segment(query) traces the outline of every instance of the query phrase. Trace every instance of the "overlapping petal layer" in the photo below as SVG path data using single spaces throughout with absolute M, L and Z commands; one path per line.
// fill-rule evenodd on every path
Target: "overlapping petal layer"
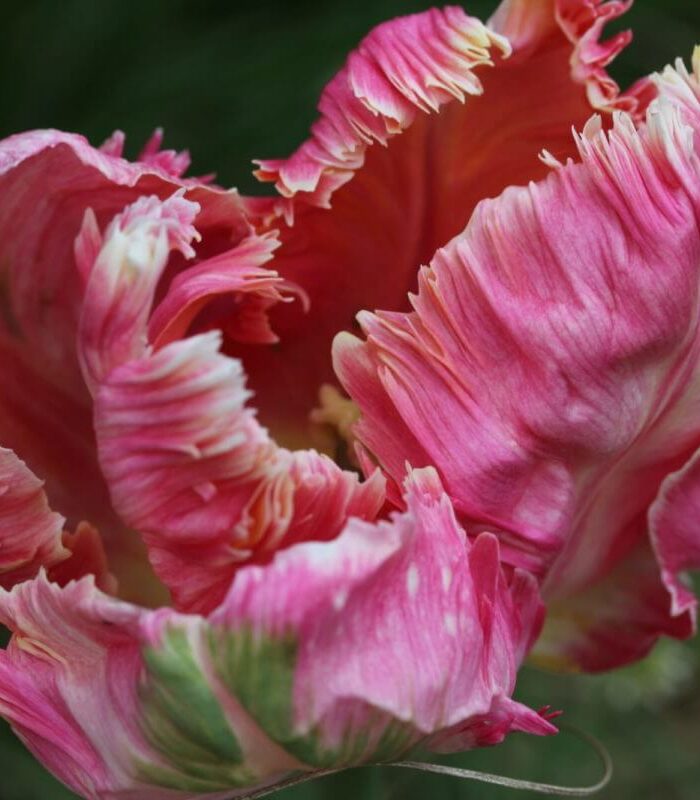
M 578 141 L 582 163 L 557 168 L 546 180 L 522 189 L 510 188 L 497 199 L 479 204 L 465 232 L 436 254 L 429 268 L 422 269 L 411 313 L 360 314 L 366 343 L 344 333 L 335 341 L 336 370 L 364 413 L 354 432 L 389 474 L 400 480 L 403 462 L 436 465 L 461 517 L 472 525 L 499 530 L 506 559 L 541 575 L 550 601 L 586 591 L 636 548 L 648 533 L 647 512 L 668 472 L 681 467 L 699 445 L 698 394 L 700 231 L 700 159 L 696 142 L 699 86 L 686 71 L 669 71 L 659 80 L 660 96 L 648 110 L 646 124 L 638 131 L 629 117 L 621 114 L 608 135 L 593 118 Z M 596 648 L 598 669 L 641 656 L 653 641 L 644 609 L 660 605 L 630 602 L 615 624 L 647 630 L 632 648 Z M 693 629 L 686 600 L 654 617 L 658 632 L 688 633 Z M 631 592 L 658 598 L 662 583 L 652 563 L 641 571 L 650 583 Z M 695 564 L 696 545 L 684 549 L 685 558 L 667 561 L 668 570 Z M 584 626 L 596 626 L 596 604 L 591 603 Z M 655 532 L 657 552 L 663 552 L 664 531 Z M 680 86 L 686 106 L 670 96 Z
M 51 510 L 41 482 L 12 451 L 0 447 L 0 588 L 6 589 L 35 577 L 41 568 L 47 569 L 51 579 L 61 585 L 85 575 L 93 575 L 101 589 L 111 592 L 117 588 L 114 579 L 110 573 L 98 531 L 82 522 L 73 533 L 63 529 L 64 518 Z
M 41 566 L 49 567 L 69 556 L 61 542 L 63 518 L 50 510 L 41 482 L 12 451 L 0 447 L 0 587 L 11 588 L 14 584 L 35 576 Z
M 130 163 L 120 157 L 123 135 L 117 135 L 100 150 L 91 147 L 83 137 L 51 130 L 27 132 L 0 142 L 0 383 L 0 444 L 15 451 L 44 483 L 51 506 L 63 515 L 72 531 L 85 519 L 100 530 L 125 594 L 144 600 L 141 577 L 128 574 L 142 555 L 136 536 L 124 533 L 124 526 L 111 509 L 108 492 L 97 463 L 90 398 L 80 374 L 75 343 L 87 278 L 99 243 L 99 227 L 144 193 L 165 197 L 182 187 L 199 202 L 198 229 L 205 234 L 208 250 L 226 250 L 251 229 L 241 213 L 238 194 L 179 177 L 185 161 L 168 150 L 160 159 L 154 138 L 144 163 Z M 87 209 L 91 209 L 87 225 L 76 243 Z
M 87 798 L 220 798 L 300 772 L 403 757 L 418 746 L 446 751 L 500 742 L 510 730 L 552 733 L 551 723 L 511 699 L 517 669 L 541 629 L 540 579 L 550 606 L 550 621 L 538 653 L 547 663 L 595 670 L 639 658 L 662 632 L 681 637 L 694 628 L 695 602 L 680 573 L 698 564 L 698 322 L 700 318 L 700 55 L 691 76 L 680 64 L 657 79 L 659 97 L 640 118 L 657 89 L 647 80 L 623 96 L 604 70 L 629 36 L 600 41 L 603 27 L 630 5 L 616 0 L 506 0 L 487 27 L 454 6 L 392 21 L 372 31 L 325 90 L 311 138 L 286 161 L 261 162 L 260 178 L 275 181 L 280 197 L 254 201 L 183 176 L 189 156 L 162 150 L 158 131 L 134 165 L 123 160 L 120 131 L 96 151 L 81 138 L 55 132 L 29 133 L 0 143 L 0 377 L 15 377 L 0 397 L 0 441 L 19 452 L 0 451 L 0 587 L 0 617 L 14 637 L 0 657 L 0 710 L 35 753 L 66 783 Z M 141 583 L 128 548 L 140 539 L 176 607 L 154 611 L 115 600 L 110 568 L 126 558 L 132 582 Z M 315 450 L 287 449 L 318 441 L 331 453 L 327 422 L 358 438 L 366 482 Z M 334 389 L 329 342 L 363 308 L 385 310 L 360 315 L 366 342 L 341 333 L 334 352 L 338 376 L 363 411 L 352 434 L 353 405 Z M 250 372 L 262 418 L 281 437 L 279 445 L 259 422 L 245 374 Z M 143 593 L 121 590 L 146 605 L 162 587 L 153 579 Z M 381 523 L 386 477 L 397 512 Z M 593 107 L 603 113 L 573 142 L 568 130 L 582 127 Z M 418 266 L 463 228 L 469 226 L 418 273 Z M 97 529 L 111 547 L 107 562 Z
M 94 420 L 100 464 L 120 518 L 143 535 L 157 573 L 169 588 L 179 609 L 206 613 L 221 602 L 239 562 L 268 559 L 276 548 L 307 538 L 324 539 L 336 537 L 349 515 L 372 519 L 384 503 L 383 480 L 379 474 L 361 485 L 356 474 L 342 471 L 330 459 L 312 451 L 289 452 L 275 445 L 245 403 L 249 399 L 240 362 L 220 353 L 221 334 L 215 331 L 171 342 L 156 350 L 148 343 L 149 320 L 159 281 L 174 251 L 188 257 L 194 256 L 191 242 L 199 236 L 193 225 L 198 206 L 177 195 L 163 202 L 154 197 L 142 198 L 114 218 L 94 254 L 79 331 L 79 352 L 85 378 L 94 396 Z M 218 291 L 222 274 L 226 291 L 245 296 L 252 287 L 261 303 L 251 309 L 234 305 L 229 313 L 229 338 L 233 327 L 248 339 L 266 328 L 259 320 L 268 304 L 280 299 L 278 275 L 260 266 L 261 256 L 271 257 L 271 238 L 251 235 L 225 254 L 226 272 L 219 256 L 180 270 L 149 324 L 159 342 L 172 337 L 174 327 L 189 328 L 183 318 L 194 318 L 191 307 Z M 87 229 L 91 241 L 95 239 L 90 222 Z
M 0 595 L 0 620 L 15 632 L 10 648 L 0 654 L 0 709 L 35 753 L 68 785 L 86 798 L 224 797 L 223 791 L 280 781 L 291 773 L 401 757 L 421 744 L 447 749 L 496 743 L 511 729 L 547 734 L 555 730 L 543 717 L 510 699 L 518 664 L 540 626 L 542 614 L 534 579 L 517 571 L 507 579 L 500 566 L 496 538 L 484 533 L 471 545 L 458 524 L 433 470 L 414 473 L 407 487 L 407 512 L 375 526 L 355 520 L 332 542 L 300 544 L 278 553 L 269 565 L 243 567 L 221 607 L 207 619 L 165 610 L 150 612 L 105 597 L 86 579 L 61 588 L 41 577 Z M 422 668 L 406 670 L 406 664 L 420 662 Z
M 415 289 L 418 268 L 465 226 L 478 200 L 499 194 L 507 185 L 522 185 L 547 173 L 537 154 L 545 148 L 562 161 L 575 154 L 570 128 L 582 127 L 595 107 L 605 113 L 620 107 L 637 113 L 641 93 L 621 95 L 603 68 L 629 39 L 622 33 L 605 43 L 598 42 L 606 22 L 622 13 L 628 4 L 557 0 L 505 3 L 488 28 L 456 6 L 392 20 L 374 29 L 323 91 L 310 137 L 289 159 L 261 162 L 260 178 L 274 181 L 282 197 L 262 204 L 281 231 L 275 266 L 282 276 L 302 287 L 309 297 L 311 312 L 306 316 L 298 305 L 272 309 L 272 323 L 281 340 L 278 348 L 236 350 L 244 359 L 261 417 L 280 441 L 296 446 L 327 446 L 320 432 L 308 419 L 322 385 L 336 382 L 328 356 L 333 336 L 340 330 L 355 331 L 354 315 L 361 309 L 406 310 L 407 292 Z

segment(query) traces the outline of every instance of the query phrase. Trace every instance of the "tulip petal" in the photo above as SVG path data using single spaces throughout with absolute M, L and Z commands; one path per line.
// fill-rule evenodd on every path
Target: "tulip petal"
M 334 538 L 350 515 L 373 518 L 383 503 L 383 478 L 379 475 L 361 485 L 356 474 L 342 471 L 329 458 L 311 451 L 290 452 L 276 446 L 245 404 L 249 398 L 240 361 L 219 354 L 223 336 L 217 330 L 171 342 L 155 350 L 148 342 L 148 324 L 164 342 L 178 330 L 187 330 L 193 306 L 217 291 L 222 259 L 215 256 L 180 272 L 151 318 L 151 312 L 159 280 L 166 271 L 172 250 L 190 258 L 198 232 L 192 225 L 198 207 L 177 194 L 163 202 L 154 197 L 140 199 L 114 218 L 107 230 L 90 272 L 79 332 L 79 351 L 85 378 L 94 395 L 94 422 L 101 468 L 109 486 L 113 505 L 126 524 L 142 533 L 157 573 L 171 590 L 177 607 L 190 611 L 208 612 L 222 600 L 237 566 L 243 561 L 269 559 L 274 549 L 308 538 Z M 274 239 L 251 236 L 225 255 L 225 290 L 262 299 L 254 315 L 282 297 L 275 287 L 277 277 L 256 267 L 256 260 L 268 258 Z M 238 330 L 255 330 L 245 309 L 237 308 L 246 318 Z M 95 239 L 88 221 L 89 242 Z
M 0 588 L 9 589 L 16 584 L 35 577 L 41 568 L 46 568 L 51 579 L 61 585 L 87 574 L 94 575 L 101 589 L 114 593 L 117 584 L 109 571 L 99 532 L 87 523 L 81 522 L 73 533 L 63 529 L 64 518 L 50 509 L 42 483 L 11 450 L 0 448 Z
M 0 448 L 0 587 L 7 589 L 20 582 L 35 576 L 41 566 L 51 567 L 69 556 L 61 541 L 63 518 L 50 510 L 41 482 L 11 450 Z
M 81 375 L 75 345 L 79 317 L 90 272 L 102 243 L 101 229 L 118 211 L 144 193 L 166 197 L 182 187 L 198 204 L 197 228 L 227 250 L 251 228 L 242 215 L 240 200 L 235 193 L 207 187 L 174 174 L 184 161 L 158 159 L 152 147 L 145 163 L 132 164 L 120 158 L 123 136 L 116 135 L 101 151 L 91 147 L 83 137 L 51 130 L 30 132 L 7 138 L 0 143 L 0 383 L 0 442 L 15 451 L 43 481 L 51 506 L 64 516 L 71 531 L 87 520 L 101 532 L 124 591 L 130 594 L 129 581 L 121 566 L 134 567 L 135 536 L 124 537 L 124 526 L 111 509 L 108 492 L 97 463 L 95 441 L 91 423 L 90 398 Z
M 684 573 L 691 569 L 700 569 L 700 537 L 698 521 L 700 517 L 700 453 L 695 453 L 691 459 L 678 471 L 667 476 L 663 482 L 658 496 L 650 508 L 649 515 L 651 538 L 662 572 L 663 581 L 671 597 L 671 613 L 675 616 L 689 614 L 695 626 L 697 611 L 697 600 L 690 585 L 686 583 Z
M 268 568 L 251 568 L 240 573 L 223 605 L 211 617 L 213 627 L 240 631 L 240 640 L 219 654 L 218 666 L 227 685 L 237 686 L 239 699 L 275 740 L 303 761 L 321 766 L 401 757 L 421 737 L 462 725 L 462 747 L 467 740 L 467 720 L 489 712 L 496 697 L 511 695 L 518 663 L 542 620 L 535 580 L 518 571 L 509 584 L 500 568 L 496 538 L 484 533 L 470 547 L 433 470 L 414 473 L 407 486 L 407 514 L 376 525 L 351 520 L 340 537 L 330 543 L 306 543 L 279 553 Z M 246 660 L 256 653 L 290 661 L 285 671 L 266 680 Z M 294 686 L 284 714 L 280 708 L 266 719 L 270 686 Z M 552 729 L 541 717 L 520 707 L 542 734 Z M 420 669 L 405 669 L 408 664 L 420 664 Z
M 205 327 L 221 329 L 229 339 L 236 341 L 271 344 L 279 340 L 267 321 L 267 311 L 278 302 L 294 298 L 283 293 L 294 292 L 293 288 L 284 283 L 277 273 L 262 266 L 271 259 L 279 243 L 275 235 L 248 237 L 232 249 L 178 274 L 168 288 L 167 294 L 153 312 L 149 324 L 149 337 L 157 347 L 186 335 L 199 314 L 215 297 L 226 296 L 233 299 L 231 304 L 208 314 Z
M 572 46 L 570 58 L 571 79 L 585 87 L 587 99 L 592 109 L 609 111 L 620 110 L 635 114 L 653 98 L 653 89 L 647 79 L 643 79 L 630 91 L 620 94 L 619 87 L 605 69 L 629 43 L 633 37 L 631 31 L 620 31 L 605 42 L 600 40 L 606 25 L 617 19 L 629 10 L 634 0 L 504 0 L 489 22 L 493 29 L 510 41 L 515 51 L 545 42 L 549 37 L 563 34 Z
M 406 487 L 408 512 L 376 525 L 351 519 L 342 534 L 330 542 L 306 542 L 279 552 L 267 566 L 247 566 L 239 572 L 222 606 L 208 619 L 167 610 L 145 611 L 102 595 L 88 578 L 61 588 L 41 576 L 0 595 L 0 621 L 15 633 L 7 651 L 0 651 L 0 710 L 30 747 L 57 776 L 84 797 L 141 800 L 230 796 L 230 790 L 273 784 L 300 772 L 403 757 L 421 745 L 443 750 L 497 743 L 512 729 L 543 735 L 556 731 L 544 717 L 510 699 L 518 663 L 541 625 L 542 609 L 534 579 L 517 571 L 508 578 L 500 568 L 496 538 L 485 533 L 470 545 L 433 471 L 414 472 Z
M 488 28 L 455 5 L 396 19 L 378 26 L 366 37 L 323 91 L 310 137 L 287 159 L 260 162 L 259 178 L 274 182 L 281 197 L 248 203 L 250 211 L 282 228 L 275 266 L 281 276 L 304 289 L 310 299 L 311 314 L 305 316 L 298 305 L 272 310 L 272 326 L 281 339 L 278 348 L 242 348 L 232 351 L 244 359 L 261 419 L 286 446 L 321 446 L 319 432 L 309 416 L 323 384 L 336 384 L 328 355 L 333 336 L 340 330 L 355 331 L 354 315 L 362 309 L 406 310 L 408 292 L 415 290 L 419 265 L 463 229 L 479 199 L 498 195 L 507 185 L 523 185 L 546 174 L 548 168 L 537 156 L 544 149 L 561 162 L 576 155 L 570 127 L 582 127 L 595 107 L 608 114 L 614 107 L 637 111 L 639 95 L 621 95 L 603 67 L 629 39 L 625 33 L 602 45 L 598 41 L 605 23 L 622 13 L 628 4 L 571 0 L 526 0 L 504 4 Z
M 50 130 L 19 134 L 3 140 L 0 146 L 0 193 L 4 199 L 0 211 L 0 240 L 2 244 L 3 283 L 7 307 L 12 309 L 13 326 L 42 361 L 49 374 L 63 377 L 64 383 L 77 373 L 73 343 L 83 293 L 79 274 L 74 265 L 73 246 L 81 225 L 85 208 L 93 208 L 100 225 L 142 194 L 170 195 L 181 186 L 186 186 L 193 200 L 202 199 L 202 206 L 221 206 L 215 213 L 209 212 L 210 222 L 220 225 L 223 213 L 228 213 L 235 225 L 241 226 L 240 203 L 236 195 L 182 180 L 153 163 L 134 164 L 92 148 L 82 136 Z
M 383 483 L 379 474 L 361 485 L 355 474 L 341 471 L 331 460 L 314 452 L 290 452 L 276 447 L 245 404 L 248 397 L 240 362 L 219 354 L 220 334 L 213 332 L 172 343 L 154 354 L 116 367 L 100 386 L 95 397 L 95 421 L 101 465 L 111 491 L 114 506 L 127 523 L 141 532 L 149 548 L 155 570 L 171 590 L 177 607 L 204 612 L 216 606 L 225 593 L 237 566 L 245 559 L 269 557 L 273 550 L 305 538 L 333 538 L 350 514 L 373 518 L 383 503 Z
M 0 710 L 34 754 L 63 782 L 85 798 L 114 797 L 104 791 L 112 781 L 128 781 L 133 756 L 125 747 L 132 742 L 137 752 L 148 752 L 145 740 L 134 736 L 133 720 L 138 704 L 137 692 L 141 661 L 138 642 L 131 633 L 142 613 L 135 607 L 112 600 L 95 589 L 92 577 L 70 583 L 63 589 L 42 574 L 36 579 L 22 584 L 9 593 L 0 594 L 0 622 L 15 633 L 6 651 L 0 651 Z
M 614 567 L 612 571 L 590 586 L 560 601 L 554 598 L 548 603 L 547 623 L 531 654 L 533 662 L 542 667 L 559 671 L 601 672 L 639 661 L 647 655 L 661 634 L 683 640 L 694 634 L 694 622 L 692 614 L 671 614 L 668 588 L 662 583 L 657 559 L 646 541 L 642 542 Z
M 335 342 L 335 363 L 340 380 L 364 413 L 354 429 L 357 437 L 396 482 L 405 458 L 415 466 L 436 465 L 459 514 L 474 529 L 498 530 L 505 559 L 543 577 L 545 597 L 552 600 L 574 595 L 609 573 L 648 533 L 645 516 L 666 473 L 680 467 L 696 449 L 699 439 L 697 362 L 700 354 L 698 270 L 700 266 L 700 157 L 693 144 L 696 116 L 672 101 L 664 90 L 648 111 L 646 125 L 637 130 L 629 117 L 619 114 L 609 135 L 594 117 L 578 140 L 582 162 L 558 168 L 545 180 L 480 203 L 464 233 L 436 253 L 430 267 L 422 270 L 411 313 L 360 314 L 366 342 L 342 333 Z

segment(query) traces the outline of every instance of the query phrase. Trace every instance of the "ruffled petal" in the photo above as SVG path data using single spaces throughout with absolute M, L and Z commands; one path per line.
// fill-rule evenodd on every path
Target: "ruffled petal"
M 645 517 L 665 475 L 685 463 L 699 441 L 697 364 L 700 353 L 698 272 L 700 268 L 700 157 L 693 143 L 695 118 L 663 91 L 648 111 L 646 125 L 638 131 L 628 116 L 618 115 L 609 136 L 594 117 L 578 140 L 582 163 L 556 168 L 547 180 L 479 204 L 465 232 L 436 254 L 429 268 L 422 270 L 412 313 L 360 314 L 366 342 L 342 333 L 335 342 L 335 363 L 340 380 L 364 413 L 354 429 L 358 438 L 396 482 L 407 457 L 415 467 L 435 463 L 462 519 L 478 529 L 498 530 L 506 560 L 540 574 L 549 600 L 571 596 L 609 573 L 648 533 Z
M 495 699 L 511 695 L 518 664 L 541 625 L 541 608 L 534 579 L 518 571 L 508 583 L 500 567 L 496 538 L 484 533 L 470 546 L 432 469 L 414 473 L 407 485 L 407 513 L 373 526 L 353 519 L 334 542 L 303 544 L 279 553 L 269 567 L 248 569 L 239 574 L 222 606 L 210 618 L 221 643 L 235 629 L 243 638 L 236 649 L 220 652 L 218 664 L 226 683 L 239 684 L 241 701 L 280 744 L 304 761 L 320 765 L 398 758 L 424 737 L 461 725 L 464 748 L 469 738 L 468 720 L 489 713 Z M 267 719 L 264 715 L 270 685 L 290 685 L 291 674 L 260 679 L 245 661 L 253 653 L 273 655 L 277 651 L 294 662 L 291 697 L 283 698 L 287 707 Z M 553 729 L 543 719 L 528 711 L 540 734 Z
M 151 356 L 129 362 L 114 370 L 103 382 L 95 395 L 95 422 L 102 469 L 110 487 L 114 506 L 128 524 L 141 532 L 150 549 L 152 562 L 161 579 L 170 587 L 177 607 L 204 612 L 216 606 L 226 591 L 236 568 L 242 561 L 269 557 L 276 548 L 304 538 L 333 538 L 350 514 L 372 519 L 383 503 L 383 481 L 379 474 L 361 485 L 355 474 L 341 471 L 329 458 L 310 451 L 291 453 L 276 446 L 257 422 L 253 411 L 245 406 L 248 397 L 240 362 L 219 354 L 220 334 L 213 332 L 168 345 Z
M 341 471 L 331 460 L 315 452 L 290 452 L 276 446 L 245 404 L 249 398 L 240 361 L 218 353 L 223 339 L 219 330 L 196 335 L 154 349 L 148 340 L 149 320 L 157 286 L 173 250 L 187 257 L 194 255 L 191 244 L 199 235 L 191 225 L 198 208 L 178 195 L 162 202 L 155 197 L 143 198 L 115 218 L 109 227 L 90 273 L 79 333 L 79 350 L 85 376 L 94 396 L 94 421 L 101 468 L 109 486 L 114 507 L 126 523 L 140 532 L 149 547 L 152 563 L 182 610 L 209 611 L 223 598 L 235 570 L 242 561 L 268 559 L 275 549 L 307 538 L 325 539 L 337 536 L 349 515 L 373 518 L 383 503 L 383 480 L 379 474 L 362 485 L 354 473 Z M 183 282 L 174 282 L 149 323 L 164 342 L 174 334 L 173 325 L 186 329 L 192 301 L 208 297 L 220 274 L 221 259 L 215 256 L 179 273 Z M 226 277 L 227 290 L 240 294 L 255 293 L 266 303 L 280 299 L 273 272 L 245 285 L 256 258 L 269 254 L 269 238 L 243 240 L 235 254 L 224 255 L 241 270 L 237 280 Z M 233 317 L 228 325 L 247 329 Z M 246 306 L 233 306 L 245 316 Z
M 509 40 L 515 51 L 536 47 L 551 38 L 565 36 L 571 44 L 570 65 L 572 79 L 585 88 L 587 99 L 592 109 L 604 111 L 622 110 L 637 115 L 653 97 L 653 88 L 647 78 L 643 78 L 632 90 L 621 94 L 619 87 L 605 69 L 631 41 L 632 33 L 628 30 L 619 32 L 606 41 L 600 41 L 606 25 L 622 16 L 631 7 L 633 0 L 504 0 L 488 24 Z
M 284 283 L 275 271 L 263 267 L 273 256 L 274 251 L 279 245 L 275 234 L 260 236 L 250 235 L 234 248 L 180 273 L 173 279 L 164 298 L 154 311 L 149 321 L 149 338 L 157 346 L 161 346 L 186 334 L 206 306 L 210 306 L 205 317 L 199 319 L 199 328 L 215 328 L 223 331 L 228 339 L 239 342 L 273 344 L 279 339 L 268 323 L 267 312 L 277 303 L 293 299 L 295 288 Z M 228 300 L 217 309 L 212 302 L 218 298 Z
M 183 181 L 154 163 L 132 163 L 91 147 L 82 136 L 47 129 L 12 136 L 0 142 L 0 239 L 2 243 L 2 281 L 6 307 L 13 323 L 7 327 L 23 338 L 41 360 L 44 370 L 68 383 L 77 373 L 74 346 L 75 332 L 83 294 L 80 275 L 76 269 L 73 254 L 74 241 L 80 229 L 85 209 L 91 207 L 102 225 L 126 205 L 145 193 L 166 197 L 182 186 L 188 186 L 190 198 L 202 200 L 201 206 L 211 207 L 209 222 L 220 226 L 224 212 L 231 218 L 231 225 L 240 229 L 242 225 L 240 202 L 235 194 Z
M 311 138 L 287 159 L 276 161 L 259 161 L 258 177 L 264 181 L 272 181 L 281 195 L 288 198 L 301 193 L 314 205 L 327 206 L 334 191 L 352 178 L 354 171 L 363 165 L 365 149 L 376 141 L 386 145 L 389 138 L 411 126 L 419 112 L 432 113 L 454 98 L 464 102 L 466 96 L 482 92 L 481 83 L 473 72 L 476 67 L 492 63 L 490 51 L 493 47 L 508 56 L 510 50 L 508 43 L 483 25 L 479 20 L 467 16 L 461 8 L 453 6 L 404 17 L 380 25 L 367 36 L 324 90 L 319 105 L 320 117 L 313 126 Z
M 131 164 L 120 157 L 123 135 L 116 135 L 99 151 L 80 136 L 48 130 L 22 134 L 0 141 L 0 384 L 0 442 L 14 450 L 43 481 L 51 506 L 65 517 L 70 531 L 86 520 L 101 532 L 124 591 L 131 594 L 123 566 L 133 567 L 144 556 L 135 536 L 124 537 L 124 526 L 111 509 L 108 492 L 100 473 L 91 421 L 91 400 L 80 372 L 75 344 L 77 328 L 89 275 L 102 244 L 101 228 L 129 203 L 145 193 L 165 197 L 182 188 L 198 207 L 197 226 L 207 239 L 206 253 L 229 249 L 250 230 L 237 195 L 177 176 L 166 164 L 146 157 L 146 163 Z
M 132 782 L 133 762 L 138 755 L 151 755 L 134 722 L 139 704 L 138 693 L 142 662 L 138 638 L 133 634 L 142 613 L 135 607 L 115 601 L 97 591 L 91 578 L 68 584 L 64 590 L 41 574 L 36 580 L 26 582 L 9 593 L 0 593 L 0 622 L 14 633 L 8 649 L 0 652 L 0 711 L 37 758 L 61 780 L 84 798 L 116 797 L 109 790 L 128 786 Z
M 17 584 L 35 577 L 41 568 L 46 568 L 51 579 L 62 585 L 71 580 L 90 574 L 95 576 L 100 588 L 109 593 L 116 591 L 116 582 L 109 570 L 99 533 L 91 526 L 81 521 L 74 533 L 63 529 L 64 518 L 50 509 L 42 483 L 11 450 L 0 448 L 0 588 L 9 589 Z
M 68 557 L 69 553 L 62 543 L 61 538 L 64 519 L 58 514 L 51 511 L 41 482 L 11 450 L 0 448 L 0 587 L 10 589 L 14 584 L 35 576 L 41 566 L 50 567 Z
M 340 330 L 355 331 L 354 315 L 361 309 L 406 310 L 408 292 L 415 289 L 419 265 L 463 229 L 479 199 L 498 195 L 507 185 L 521 185 L 544 176 L 548 168 L 537 156 L 544 149 L 561 162 L 576 154 L 570 127 L 582 127 L 594 107 L 607 113 L 614 108 L 637 109 L 638 95 L 621 96 L 603 67 L 628 39 L 624 34 L 603 45 L 598 42 L 604 23 L 622 13 L 627 4 L 536 0 L 505 4 L 489 28 L 454 6 L 404 17 L 380 25 L 367 36 L 324 90 L 310 137 L 287 159 L 261 162 L 260 179 L 273 181 L 281 197 L 247 203 L 251 212 L 281 227 L 281 246 L 274 263 L 281 276 L 301 287 L 309 297 L 311 313 L 305 316 L 299 305 L 272 309 L 272 324 L 280 339 L 280 347 L 234 350 L 244 360 L 263 423 L 287 446 L 322 446 L 322 438 L 310 415 L 323 384 L 336 384 L 328 355 L 333 336 Z
M 353 519 L 333 542 L 300 544 L 278 553 L 269 565 L 242 568 L 221 607 L 209 619 L 165 610 L 147 611 L 106 598 L 88 579 L 60 588 L 42 575 L 8 593 L 0 592 L 0 621 L 15 633 L 7 650 L 0 652 L 0 710 L 35 754 L 65 783 L 86 798 L 156 800 L 169 798 L 228 797 L 234 792 L 274 784 L 295 773 L 405 757 L 419 745 L 445 750 L 497 743 L 511 730 L 526 730 L 541 735 L 556 731 L 545 718 L 511 699 L 516 668 L 541 623 L 542 609 L 533 578 L 517 571 L 508 579 L 499 566 L 496 538 L 485 533 L 470 546 L 433 471 L 414 473 L 407 487 L 407 513 L 375 526 Z

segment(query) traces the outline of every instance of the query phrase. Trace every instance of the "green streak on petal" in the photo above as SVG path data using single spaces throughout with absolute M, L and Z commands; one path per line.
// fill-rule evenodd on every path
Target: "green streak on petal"
M 147 648 L 144 652 L 146 674 L 141 693 L 143 708 L 143 730 L 146 740 L 163 759 L 163 764 L 139 761 L 138 770 L 142 779 L 157 785 L 189 791 L 212 791 L 247 784 L 254 780 L 254 775 L 243 764 L 243 753 L 218 700 L 208 682 L 185 630 L 177 627 L 167 629 L 160 645 Z
M 318 726 L 304 736 L 295 730 L 293 703 L 294 676 L 298 647 L 295 635 L 289 632 L 273 635 L 245 626 L 237 630 L 214 628 L 209 631 L 209 648 L 214 668 L 220 679 L 268 736 L 300 761 L 318 769 L 381 760 L 392 760 L 405 754 L 415 743 L 416 736 L 412 726 L 393 720 L 389 721 L 381 712 L 362 707 L 358 701 L 350 700 L 358 719 L 356 725 L 349 721 L 340 743 L 330 747 Z
M 214 668 L 224 683 L 271 738 L 278 742 L 289 742 L 295 738 L 292 728 L 292 699 L 294 670 L 297 653 L 297 645 L 294 636 L 289 633 L 274 637 L 247 627 L 238 630 L 212 629 L 209 635 L 209 647 Z

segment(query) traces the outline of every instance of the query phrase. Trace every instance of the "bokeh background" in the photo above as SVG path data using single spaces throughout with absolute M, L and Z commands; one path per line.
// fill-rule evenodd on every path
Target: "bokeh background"
M 0 136 L 41 126 L 81 132 L 97 145 L 117 127 L 127 132 L 127 155 L 134 156 L 155 126 L 165 127 L 165 146 L 192 151 L 194 174 L 216 172 L 220 184 L 237 186 L 244 192 L 260 192 L 250 173 L 251 158 L 287 155 L 306 135 L 320 90 L 366 31 L 385 18 L 428 8 L 427 0 L 356 0 L 349 2 L 310 0 L 140 0 L 4 0 L 0 30 Z M 600 800 L 692 800 L 700 799 L 700 643 L 663 642 L 643 664 L 602 676 L 557 676 L 525 668 L 518 689 L 518 698 L 536 707 L 547 703 L 566 711 L 566 720 L 601 739 L 615 760 L 615 777 Z M 423 800 L 426 796 L 447 800 L 533 798 L 538 795 L 399 770 L 366 768 L 281 792 L 278 800 Z M 635 30 L 635 41 L 611 70 L 623 86 L 681 55 L 688 59 L 694 44 L 700 41 L 700 0 L 637 0 L 624 22 Z M 446 759 L 447 764 L 572 785 L 596 781 L 600 769 L 592 752 L 568 733 L 545 741 L 516 735 L 501 747 Z M 75 797 L 50 777 L 0 722 L 0 800 L 68 800 Z M 495 8 L 496 0 L 468 0 L 466 10 L 484 19 Z

